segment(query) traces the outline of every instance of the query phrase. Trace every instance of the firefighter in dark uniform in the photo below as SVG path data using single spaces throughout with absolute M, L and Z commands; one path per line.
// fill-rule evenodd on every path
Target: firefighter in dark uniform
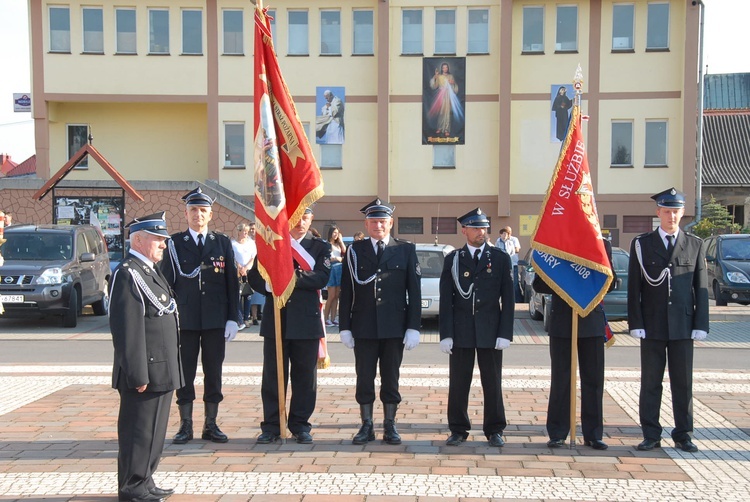
M 709 316 L 706 265 L 701 239 L 679 229 L 679 222 L 684 213 L 685 196 L 673 187 L 651 197 L 656 201 L 660 226 L 657 230 L 637 236 L 631 244 L 628 277 L 628 323 L 631 336 L 640 339 L 641 371 L 641 387 L 639 403 L 639 415 L 644 438 L 636 449 L 648 451 L 661 446 L 662 425 L 659 421 L 664 370 L 668 364 L 675 426 L 671 434 L 675 447 L 686 452 L 699 451 L 690 436 L 693 430 L 692 381 L 694 340 L 705 340 L 709 329 Z
M 373 407 L 375 399 L 375 380 L 379 362 L 381 382 L 380 396 L 384 409 L 384 441 L 389 444 L 401 444 L 401 438 L 396 428 L 395 417 L 401 398 L 399 391 L 399 375 L 404 349 L 410 350 L 418 346 L 421 314 L 421 274 L 414 244 L 390 236 L 394 206 L 377 199 L 360 210 L 365 216 L 365 225 L 369 238 L 352 243 L 343 262 L 339 312 L 340 338 L 345 347 L 354 349 L 356 375 L 356 400 L 360 406 L 362 426 L 353 439 L 353 444 L 364 444 L 375 439 L 373 423 Z
M 514 305 L 514 292 L 511 260 L 508 254 L 485 243 L 489 221 L 479 207 L 458 218 L 467 242 L 464 246 L 447 254 L 440 279 L 439 329 L 441 350 L 449 355 L 449 372 L 448 421 L 451 434 L 445 444 L 452 446 L 459 445 L 467 439 L 471 425 L 468 413 L 468 404 L 476 353 L 484 396 L 483 433 L 491 446 L 500 447 L 504 445 L 503 432 L 507 424 L 502 394 L 502 372 L 503 350 L 509 347 L 513 337 Z
M 112 384 L 120 393 L 120 406 L 118 420 L 118 500 L 159 501 L 172 494 L 173 489 L 163 489 L 156 486 L 152 477 L 158 465 L 165 440 L 173 391 L 184 385 L 179 350 L 179 332 L 176 303 L 166 280 L 154 266 L 162 259 L 168 234 L 163 212 L 138 218 L 128 224 L 131 247 L 129 253 L 115 271 L 111 280 L 109 319 L 114 348 L 114 360 Z
M 184 195 L 188 230 L 174 234 L 168 242 L 168 248 L 160 267 L 175 292 L 180 316 L 181 340 L 181 352 L 186 382 L 186 386 L 177 391 L 177 400 L 181 421 L 180 429 L 173 439 L 174 444 L 183 444 L 193 438 L 192 414 L 195 397 L 194 379 L 196 375 L 198 358 L 200 352 L 204 378 L 204 393 L 205 421 L 201 439 L 222 443 L 227 442 L 228 438 L 219 428 L 216 422 L 219 404 L 223 400 L 222 387 L 222 367 L 225 355 L 225 341 L 232 341 L 238 332 L 238 312 L 239 284 L 233 249 L 228 236 L 207 230 L 211 219 L 213 200 L 201 191 L 200 187 Z
M 292 242 L 296 280 L 294 289 L 285 306 L 280 310 L 282 337 L 282 356 L 284 367 L 284 388 L 288 388 L 288 382 L 290 375 L 292 391 L 287 426 L 299 444 L 312 444 L 310 417 L 315 409 L 317 390 L 317 365 L 320 340 L 325 334 L 321 311 L 322 306 L 320 292 L 327 284 L 331 269 L 330 259 L 331 247 L 329 243 L 312 235 L 308 230 L 313 219 L 313 210 L 308 207 L 296 226 L 290 230 Z M 257 439 L 258 444 L 270 444 L 280 437 L 280 426 L 276 347 L 273 297 L 268 291 L 264 280 L 259 273 L 257 259 L 248 276 L 251 287 L 256 291 L 267 291 L 267 296 L 264 309 L 264 321 L 261 325 L 260 333 L 263 338 L 263 371 L 261 391 L 264 413 L 264 419 L 261 425 L 262 432 Z
M 571 374 L 572 308 L 537 274 L 533 282 L 533 290 L 539 293 L 552 295 L 550 327 L 549 332 L 549 346 L 551 365 L 551 382 L 547 414 L 546 426 L 549 437 L 547 446 L 551 448 L 563 447 L 570 429 L 570 396 Z M 581 426 L 585 445 L 597 450 L 606 450 L 609 446 L 602 441 L 603 435 L 603 402 L 605 363 L 605 336 L 606 318 L 602 304 L 598 304 L 587 316 L 578 318 L 577 348 L 581 385 Z M 610 290 L 615 288 L 617 278 L 612 263 L 612 249 L 609 241 L 603 240 L 613 275 Z

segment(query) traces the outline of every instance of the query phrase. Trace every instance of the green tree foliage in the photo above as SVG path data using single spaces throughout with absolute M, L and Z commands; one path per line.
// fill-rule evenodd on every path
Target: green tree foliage
M 733 217 L 729 212 L 726 207 L 717 202 L 712 194 L 710 200 L 702 204 L 702 218 L 700 222 L 693 227 L 693 232 L 700 237 L 704 238 L 713 235 L 729 233 L 738 233 L 742 227 L 733 221 Z

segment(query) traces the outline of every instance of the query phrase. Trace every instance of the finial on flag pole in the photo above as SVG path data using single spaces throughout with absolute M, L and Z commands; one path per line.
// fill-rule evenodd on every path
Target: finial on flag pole
M 575 92 L 575 96 L 576 104 L 580 106 L 581 97 L 583 90 L 582 92 L 583 81 L 584 83 L 582 69 L 580 63 L 577 66 L 574 76 L 573 81 Z

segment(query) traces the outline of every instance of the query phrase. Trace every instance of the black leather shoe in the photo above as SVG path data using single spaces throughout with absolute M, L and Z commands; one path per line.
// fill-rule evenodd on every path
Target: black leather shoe
M 193 439 L 193 425 L 192 420 L 183 419 L 181 422 L 180 428 L 173 438 L 172 443 L 175 444 L 186 444 L 188 441 Z
M 279 440 L 280 436 L 281 435 L 270 432 L 264 432 L 257 438 L 256 443 L 259 444 L 269 444 Z
M 608 449 L 608 445 L 601 440 L 588 440 L 584 441 L 585 445 L 590 447 L 596 450 L 604 450 Z
M 362 425 L 358 432 L 354 437 L 352 441 L 353 445 L 363 445 L 370 441 L 374 441 L 375 437 L 374 428 L 372 420 L 364 420 Z
M 675 442 L 675 448 L 680 449 L 683 451 L 691 453 L 697 452 L 699 450 L 697 446 L 689 439 L 681 442 Z
M 645 439 L 637 446 L 637 450 L 642 451 L 649 451 L 655 448 L 660 448 L 661 446 L 660 440 Z
M 552 448 L 562 448 L 565 444 L 565 443 L 564 439 L 550 439 L 547 443 L 547 447 Z
M 136 497 L 132 497 L 130 498 L 121 496 L 117 497 L 120 502 L 164 502 L 165 498 L 149 493 L 148 494 Z
M 313 438 L 310 433 L 309 433 L 305 431 L 302 431 L 295 434 L 294 435 L 295 439 L 298 444 L 312 444 L 313 442 Z
M 446 446 L 457 446 L 466 441 L 468 435 L 459 433 L 454 433 L 449 436 L 446 442 Z
M 216 423 L 212 421 L 207 421 L 204 425 L 201 438 L 204 440 L 207 440 L 218 443 L 228 443 L 228 437 L 221 431 Z
M 490 446 L 497 447 L 503 447 L 505 443 L 500 433 L 494 433 L 489 436 L 488 441 Z
M 395 421 L 387 418 L 384 422 L 384 428 L 383 441 L 388 444 L 393 445 L 400 445 L 402 442 L 400 435 L 396 428 Z
M 151 494 L 157 496 L 161 497 L 166 498 L 174 494 L 174 489 L 168 488 L 169 489 L 158 488 L 160 487 L 155 487 L 149 490 Z

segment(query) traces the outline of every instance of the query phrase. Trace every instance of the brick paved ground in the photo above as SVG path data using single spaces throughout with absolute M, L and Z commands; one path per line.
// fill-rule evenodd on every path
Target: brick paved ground
M 157 477 L 159 484 L 177 489 L 170 501 L 379 502 L 530 500 L 686 500 L 745 501 L 750 490 L 750 371 L 696 371 L 694 380 L 695 442 L 702 449 L 696 455 L 674 450 L 666 429 L 662 449 L 647 453 L 634 450 L 642 438 L 638 424 L 638 368 L 608 368 L 604 402 L 606 451 L 598 452 L 579 444 L 571 449 L 550 450 L 546 447 L 545 422 L 549 373 L 546 359 L 534 367 L 505 367 L 504 394 L 509 423 L 504 449 L 490 448 L 481 434 L 482 395 L 477 378 L 472 389 L 470 413 L 477 429 L 461 447 L 446 447 L 447 366 L 442 358 L 437 365 L 405 366 L 401 377 L 403 400 L 398 416 L 403 445 L 390 447 L 377 441 L 365 446 L 350 445 L 358 426 L 358 408 L 353 397 L 354 371 L 350 365 L 336 365 L 319 372 L 319 397 L 313 420 L 314 445 L 281 444 L 255 445 L 262 411 L 259 393 L 260 365 L 238 365 L 225 367 L 225 399 L 220 412 L 221 425 L 232 441 L 223 445 L 196 440 L 186 445 L 167 445 Z M 0 500 L 116 500 L 116 422 L 118 397 L 110 387 L 109 366 L 0 365 Z M 750 347 L 747 322 L 713 321 L 707 346 Z M 516 343 L 547 343 L 537 324 L 519 315 L 516 321 Z M 617 323 L 619 345 L 633 343 Z M 174 406 L 169 435 L 175 432 L 179 420 Z M 664 425 L 672 424 L 671 409 L 662 408 Z M 101 336 L 79 332 L 76 337 Z M 378 407 L 375 414 L 379 421 L 383 411 Z

